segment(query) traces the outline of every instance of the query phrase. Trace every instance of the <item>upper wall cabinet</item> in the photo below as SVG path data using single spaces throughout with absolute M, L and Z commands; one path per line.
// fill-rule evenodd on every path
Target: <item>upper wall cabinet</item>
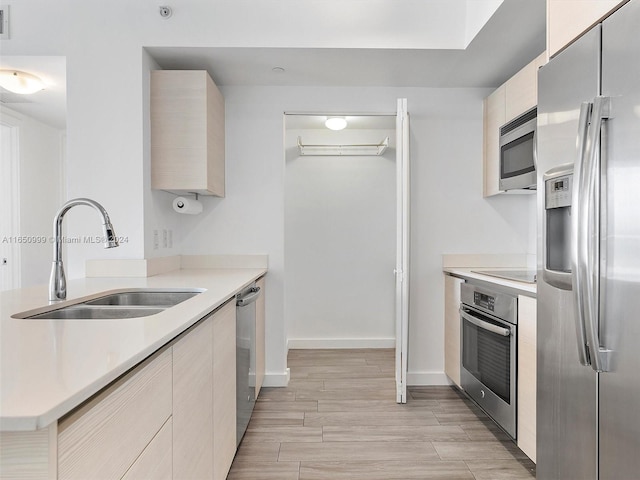
M 483 188 L 483 196 L 488 197 L 502 192 L 499 188 L 499 170 L 500 166 L 499 131 L 501 126 L 529 110 L 537 105 L 537 71 L 546 61 L 546 52 L 544 52 L 514 75 L 484 100 L 483 135 L 483 177 L 484 181 Z
M 547 0 L 547 49 L 550 58 L 579 36 L 619 6 L 629 0 Z
M 151 184 L 153 189 L 158 189 L 180 194 L 188 192 L 225 197 L 225 153 L 224 98 L 206 71 L 181 71 L 160 70 L 151 72 Z

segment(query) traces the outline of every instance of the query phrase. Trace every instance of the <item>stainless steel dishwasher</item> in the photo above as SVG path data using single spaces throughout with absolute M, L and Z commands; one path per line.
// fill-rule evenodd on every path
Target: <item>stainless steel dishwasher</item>
M 256 358 L 256 301 L 261 293 L 255 282 L 236 295 L 236 380 L 237 436 L 237 445 L 239 445 L 246 430 L 256 401 L 255 388 Z

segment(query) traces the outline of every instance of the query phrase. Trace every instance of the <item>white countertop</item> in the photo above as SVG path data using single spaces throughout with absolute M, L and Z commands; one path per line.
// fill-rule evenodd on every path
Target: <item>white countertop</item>
M 67 284 L 68 297 L 66 302 L 74 303 L 74 299 L 110 290 L 126 288 L 202 288 L 204 292 L 158 314 L 146 317 L 114 320 L 75 320 L 13 319 L 10 315 L 48 305 L 48 285 L 0 292 L 0 431 L 33 430 L 47 426 L 67 413 L 222 304 L 264 273 L 267 269 L 253 268 L 234 269 L 203 269 L 179 270 L 151 277 L 129 278 L 90 278 L 71 280 Z
M 502 286 L 516 290 L 522 294 L 535 297 L 537 290 L 537 285 L 535 284 L 511 280 L 499 278 L 498 277 L 476 273 L 476 270 L 481 270 L 484 268 L 470 268 L 446 267 L 442 271 L 458 277 L 479 280 Z M 522 270 L 522 268 L 500 268 L 486 267 L 483 269 L 502 270 L 506 271 L 513 270 Z

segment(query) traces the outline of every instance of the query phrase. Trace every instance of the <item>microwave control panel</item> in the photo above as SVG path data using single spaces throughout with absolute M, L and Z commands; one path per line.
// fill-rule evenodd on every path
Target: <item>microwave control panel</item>
M 573 174 L 557 177 L 546 180 L 545 191 L 546 195 L 545 204 L 546 209 L 558 208 L 571 206 L 573 179 Z

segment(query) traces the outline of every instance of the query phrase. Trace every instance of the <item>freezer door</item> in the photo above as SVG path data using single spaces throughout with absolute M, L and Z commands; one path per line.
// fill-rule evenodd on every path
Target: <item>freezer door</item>
M 570 479 L 593 480 L 597 479 L 597 375 L 590 367 L 581 365 L 578 355 L 578 343 L 574 317 L 573 292 L 554 287 L 543 280 L 543 243 L 547 240 L 540 237 L 538 241 L 537 344 L 537 478 L 543 480 L 566 480 Z M 591 101 L 599 93 L 600 27 L 596 27 L 556 57 L 539 71 L 537 144 L 538 198 L 538 233 L 542 234 L 543 217 L 546 213 L 544 201 L 545 186 L 542 177 L 545 172 L 560 165 L 573 163 L 577 156 L 577 136 L 581 102 Z
M 640 474 L 640 324 L 638 316 L 640 309 L 640 37 L 637 30 L 640 23 L 640 0 L 634 0 L 623 7 L 603 23 L 602 76 L 602 94 L 611 97 L 611 118 L 603 124 L 602 158 L 607 170 L 602 182 L 606 189 L 601 210 L 607 214 L 602 220 L 606 226 L 601 271 L 606 272 L 601 282 L 603 286 L 600 327 L 602 348 L 612 350 L 609 371 L 600 374 L 600 414 L 599 418 L 600 440 L 600 480 L 638 478 Z

